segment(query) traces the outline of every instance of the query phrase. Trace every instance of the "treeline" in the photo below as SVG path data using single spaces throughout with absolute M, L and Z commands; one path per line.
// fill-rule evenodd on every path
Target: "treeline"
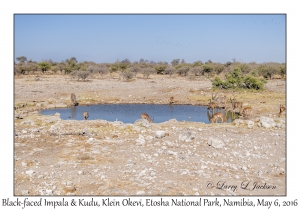
M 262 77 L 266 79 L 271 79 L 279 77 L 282 78 L 286 76 L 286 67 L 285 63 L 276 63 L 272 62 L 259 64 L 254 62 L 246 63 L 239 62 L 234 59 L 225 63 L 218 63 L 208 60 L 207 62 L 197 61 L 193 63 L 187 63 L 182 59 L 173 59 L 170 63 L 166 62 L 155 62 L 142 59 L 139 61 L 132 62 L 128 59 L 111 63 L 80 62 L 74 57 L 65 60 L 60 62 L 55 62 L 51 60 L 46 60 L 39 62 L 29 60 L 24 56 L 16 57 L 16 61 L 14 64 L 14 75 L 22 74 L 20 75 L 31 74 L 65 74 L 85 80 L 90 74 L 96 73 L 102 76 L 102 77 L 108 74 L 117 73 L 126 80 L 136 76 L 138 73 L 143 75 L 143 77 L 147 78 L 152 74 L 162 74 L 172 76 L 172 75 L 187 76 L 191 78 L 198 76 L 214 77 L 220 75 L 232 74 L 236 68 L 240 69 L 240 73 L 243 75 L 251 75 L 255 77 Z

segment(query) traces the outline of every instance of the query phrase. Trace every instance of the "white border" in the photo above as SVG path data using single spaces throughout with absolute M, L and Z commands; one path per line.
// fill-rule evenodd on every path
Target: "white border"
M 78 1 L 74 0 L 56 1 L 21 0 L 7 1 L 1 2 L 0 22 L 1 26 L 1 48 L 0 52 L 2 76 L 0 85 L 2 96 L 1 108 L 3 115 L 1 122 L 1 139 L 2 143 L 0 149 L 0 164 L 1 168 L 0 195 L 1 206 L 2 206 L 2 199 L 7 198 L 16 199 L 13 195 L 13 14 L 18 13 L 123 13 L 199 13 L 257 13 L 287 13 L 287 75 L 288 81 L 287 100 L 288 104 L 287 155 L 288 160 L 287 169 L 287 197 L 264 197 L 262 198 L 273 200 L 277 199 L 281 200 L 293 200 L 298 198 L 299 203 L 299 191 L 300 185 L 297 179 L 300 175 L 299 164 L 299 140 L 297 136 L 296 130 L 298 126 L 296 119 L 299 114 L 297 95 L 299 79 L 298 75 L 299 67 L 299 13 L 296 1 L 260 0 L 244 1 L 237 0 L 233 1 L 216 0 L 206 1 L 168 1 L 154 0 L 150 1 L 130 0 L 124 1 L 120 0 L 100 1 Z M 39 197 L 29 197 L 36 201 Z M 238 196 L 232 200 L 241 200 Z M 253 201 L 257 197 L 248 197 Z M 7 209 L 12 207 L 1 207 L 3 209 Z M 61 200 L 57 196 L 54 200 Z M 138 200 L 138 196 L 133 198 Z M 122 200 L 122 197 L 116 199 Z M 32 209 L 27 207 L 25 209 Z

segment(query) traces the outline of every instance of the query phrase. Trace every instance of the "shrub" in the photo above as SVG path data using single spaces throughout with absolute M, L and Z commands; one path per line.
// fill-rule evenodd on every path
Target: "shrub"
M 165 69 L 165 74 L 167 74 L 171 77 L 175 72 L 175 68 L 172 66 L 170 66 Z
M 140 72 L 140 67 L 138 66 L 133 66 L 129 68 L 134 75 L 134 76 L 138 75 L 136 74 Z
M 116 65 L 111 65 L 109 69 L 110 74 L 111 74 L 118 71 L 118 66 Z
M 84 81 L 90 76 L 90 72 L 88 71 L 81 71 L 75 70 L 77 71 L 73 71 L 69 74 L 73 80 L 74 79 L 77 78 L 78 82 L 80 78 L 81 79 Z
M 155 73 L 155 70 L 154 69 L 150 67 L 146 67 L 146 68 L 141 69 L 141 72 L 145 78 L 149 78 L 150 75 Z
M 235 68 L 233 72 L 230 74 L 226 74 L 225 77 L 226 77 L 225 81 L 222 81 L 219 77 L 215 77 L 213 81 L 212 79 L 214 89 L 215 88 L 224 89 L 247 89 L 262 90 L 264 89 L 264 85 L 266 82 L 266 80 L 255 77 L 249 74 L 245 76 L 242 75 L 242 72 L 240 68 Z
M 189 68 L 188 66 L 181 66 L 183 67 L 179 67 L 177 70 L 177 73 L 181 76 L 186 76 L 188 74 Z
M 213 74 L 213 71 L 214 69 L 212 65 L 208 65 L 206 64 L 202 66 L 203 70 L 203 74 L 209 75 L 209 76 Z
M 266 80 L 254 77 L 250 75 L 246 75 L 246 77 L 244 79 L 243 88 L 248 89 L 262 90 L 264 89 L 264 85 L 266 82 Z
M 96 72 L 100 74 L 101 76 L 102 77 L 107 74 L 108 74 L 109 71 L 107 67 L 105 66 L 99 66 L 95 68 L 94 72 Z
M 251 71 L 250 74 L 251 75 L 255 77 L 258 77 L 259 76 L 258 72 L 259 71 L 255 69 Z
M 166 65 L 157 65 L 156 67 L 155 65 L 155 69 L 157 73 L 158 74 L 164 74 L 164 72 L 167 67 Z
M 225 66 L 221 64 L 217 64 L 214 68 L 215 73 L 218 75 L 225 69 Z
M 130 69 L 128 69 L 124 70 L 121 74 L 121 77 L 125 80 L 127 81 L 133 78 L 134 74 Z
M 195 75 L 193 76 L 198 76 L 202 74 L 202 68 L 200 66 L 196 66 L 196 67 L 189 68 L 191 69 L 189 70 L 191 74 Z

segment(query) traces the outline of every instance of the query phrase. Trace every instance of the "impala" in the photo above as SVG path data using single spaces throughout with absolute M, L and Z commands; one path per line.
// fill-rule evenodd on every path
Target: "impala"
M 242 115 L 244 117 L 248 117 L 253 115 L 252 108 L 250 107 L 245 107 L 247 108 L 243 108 L 240 113 L 240 115 Z
M 174 97 L 172 96 L 171 98 L 170 96 L 170 100 L 169 104 L 173 104 L 174 102 Z
M 218 112 L 214 114 L 210 120 L 211 124 L 212 122 L 216 122 L 216 121 L 219 117 L 222 121 L 223 123 L 224 120 L 222 112 Z
M 151 123 L 152 123 L 152 120 L 147 113 L 142 113 L 141 116 L 142 119 L 146 119 L 147 120 Z
M 84 120 L 87 120 L 89 116 L 89 115 L 87 111 L 84 111 L 83 114 Z
M 283 105 L 280 104 L 279 111 L 279 116 L 280 118 L 281 113 L 287 110 L 286 109 Z

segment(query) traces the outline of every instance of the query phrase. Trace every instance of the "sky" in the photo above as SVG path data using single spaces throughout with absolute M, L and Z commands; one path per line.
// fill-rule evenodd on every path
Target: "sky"
M 29 59 L 39 62 L 50 59 L 58 63 L 74 56 L 79 62 L 92 61 L 96 63 L 111 63 L 128 59 L 132 62 L 142 59 L 157 62 L 161 61 L 170 63 L 174 59 L 183 59 L 188 63 L 199 61 L 205 62 L 209 60 L 216 62 L 225 63 L 234 59 L 241 62 L 254 62 L 258 63 L 269 62 L 286 63 L 286 15 L 282 13 L 272 14 L 177 14 L 169 15 L 147 14 L 77 14 L 53 15 L 40 14 L 16 14 L 14 16 L 14 58 L 25 55 Z

